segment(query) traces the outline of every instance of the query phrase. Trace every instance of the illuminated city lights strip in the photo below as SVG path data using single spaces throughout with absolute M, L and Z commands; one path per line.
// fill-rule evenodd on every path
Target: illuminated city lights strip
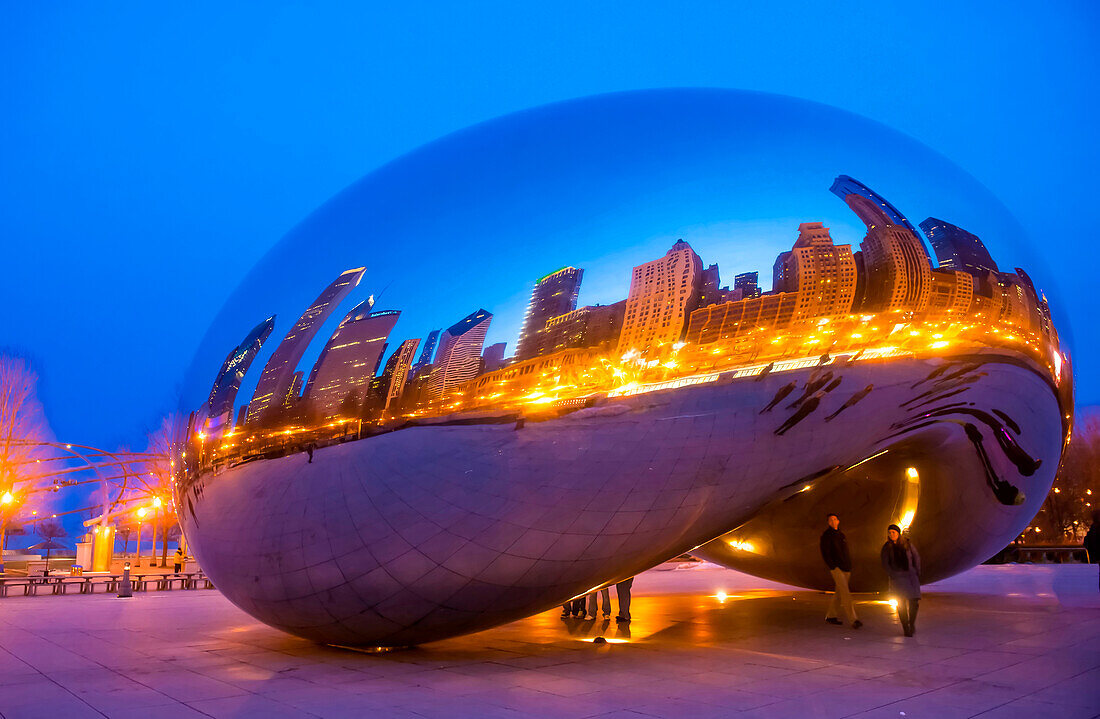
M 733 370 L 726 370 L 649 384 L 629 384 L 608 392 L 608 398 L 623 397 L 713 382 L 725 373 L 734 378 L 757 376 L 770 366 L 770 373 L 784 372 L 834 364 L 841 360 L 859 361 L 891 357 L 912 356 L 913 353 L 894 347 L 883 347 L 865 350 L 861 354 L 855 351 L 841 352 L 831 356 L 829 362 L 822 363 L 820 357 L 812 357 L 781 361 L 769 364 L 760 364 Z
M 608 392 L 608 397 L 623 397 L 663 390 L 707 383 L 716 381 L 722 373 L 717 372 L 704 375 L 699 375 L 645 385 L 627 385 Z

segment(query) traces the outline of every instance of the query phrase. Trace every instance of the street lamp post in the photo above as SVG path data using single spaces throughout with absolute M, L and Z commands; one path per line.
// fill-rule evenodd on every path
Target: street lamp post
M 143 523 L 147 511 L 143 506 L 137 510 L 138 521 L 139 519 L 138 528 L 138 532 L 137 545 L 135 559 L 135 566 L 140 566 L 141 558 L 141 542 Z
M 149 566 L 156 566 L 157 533 L 158 527 L 159 509 L 161 505 L 161 501 L 159 497 L 153 497 L 153 518 L 152 522 L 153 528 L 152 538 L 151 559 Z
M 5 490 L 0 496 L 0 573 L 4 573 L 4 566 L 3 557 L 5 546 L 7 525 L 10 513 L 13 509 L 15 504 L 15 498 L 11 491 Z

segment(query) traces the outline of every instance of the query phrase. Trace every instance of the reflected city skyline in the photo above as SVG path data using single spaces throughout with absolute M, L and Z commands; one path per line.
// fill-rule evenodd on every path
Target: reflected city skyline
M 777 371 L 776 361 L 819 358 L 822 363 L 909 356 L 993 345 L 1018 350 L 1044 365 L 1057 378 L 1063 359 L 1047 302 L 1024 271 L 1000 272 L 980 237 L 934 216 L 919 223 L 939 262 L 931 259 L 921 234 L 890 202 L 851 176 L 839 175 L 830 188 L 863 222 L 867 231 L 858 248 L 835 244 L 822 222 L 802 222 L 792 248 L 777 253 L 770 292 L 759 291 L 757 270 L 737 273 L 732 288 L 722 285 L 718 264 L 705 265 L 688 240 L 678 239 L 665 256 L 632 268 L 629 296 L 613 304 L 576 307 L 584 268 L 564 267 L 536 280 L 513 357 L 504 358 L 504 342 L 492 346 L 492 357 L 483 345 L 493 313 L 480 308 L 445 330 L 429 331 L 418 361 L 411 361 L 422 337 L 390 339 L 401 310 L 373 311 L 374 296 L 352 309 L 329 338 L 307 377 L 296 364 L 322 323 L 361 281 L 367 267 L 343 271 L 303 314 L 273 352 L 249 404 L 238 407 L 239 421 L 230 427 L 227 414 L 248 367 L 273 328 L 274 315 L 253 329 L 227 358 L 205 405 L 189 418 L 189 436 L 203 435 L 204 461 L 229 463 L 270 450 L 293 451 L 313 442 L 366 435 L 405 422 L 415 422 L 463 412 L 560 410 L 579 407 L 598 396 L 622 396 L 687 383 L 716 381 L 718 373 L 736 369 L 738 376 Z

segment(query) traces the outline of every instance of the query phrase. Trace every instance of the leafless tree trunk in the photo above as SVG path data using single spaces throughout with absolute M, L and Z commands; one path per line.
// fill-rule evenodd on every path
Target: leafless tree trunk
M 35 393 L 37 376 L 24 359 L 0 355 L 0 571 L 3 571 L 3 552 L 7 531 L 34 482 L 30 464 L 42 450 L 33 443 L 48 440 L 48 430 L 43 411 Z

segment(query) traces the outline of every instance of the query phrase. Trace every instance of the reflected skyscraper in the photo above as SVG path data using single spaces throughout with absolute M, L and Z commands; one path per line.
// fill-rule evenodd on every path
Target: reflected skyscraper
M 484 341 L 493 315 L 485 309 L 479 309 L 453 325 L 442 334 L 428 389 L 429 397 L 434 400 L 444 397 L 452 389 L 476 377 L 481 370 L 481 358 Z
M 551 319 L 544 330 L 543 353 L 550 353 L 573 348 L 597 348 L 610 349 L 617 346 L 625 313 L 626 299 L 610 305 L 586 306 L 560 316 Z
M 483 365 L 482 372 L 488 372 L 501 368 L 505 363 L 504 357 L 507 343 L 501 342 L 488 346 L 483 353 Z
M 760 296 L 761 292 L 759 285 L 759 272 L 755 271 L 735 275 L 733 289 L 742 291 L 740 299 L 752 299 Z
M 327 419 L 339 414 L 342 403 L 350 396 L 356 400 L 362 400 L 378 366 L 387 339 L 400 315 L 400 311 L 385 311 L 371 312 L 369 302 L 363 301 L 347 314 L 333 333 L 315 364 L 306 389 L 306 394 L 321 417 Z
M 429 332 L 425 341 L 423 349 L 412 369 L 413 373 L 418 373 L 424 368 L 431 365 L 438 340 L 442 330 L 439 329 Z
M 919 237 L 917 231 L 901 212 L 884 198 L 859 181 L 847 175 L 839 175 L 829 190 L 848 204 L 868 228 L 886 224 L 895 225 L 906 228 L 914 237 Z
M 927 308 L 932 290 L 931 262 L 924 245 L 914 227 L 893 205 L 861 183 L 846 175 L 839 175 L 830 190 L 845 202 L 867 226 L 868 231 L 861 245 L 866 275 L 862 307 L 864 311 L 892 312 L 897 311 L 922 312 Z
M 400 398 L 404 390 L 420 339 L 414 338 L 404 340 L 388 360 L 381 377 L 380 390 L 384 397 L 383 409 L 386 410 Z
M 514 356 L 517 361 L 525 360 L 540 354 L 540 346 L 539 335 L 544 329 L 548 320 L 567 313 L 575 309 L 581 280 L 583 276 L 583 269 L 564 267 L 537 280 L 526 313 Z
M 957 226 L 945 221 L 930 217 L 920 223 L 920 227 L 928 238 L 933 248 L 940 266 L 952 270 L 960 270 L 979 277 L 990 271 L 998 273 L 998 268 L 984 244 L 977 236 Z
M 695 309 L 699 295 L 699 284 L 702 280 L 703 268 L 701 260 L 688 243 L 681 240 L 676 241 L 664 257 L 638 266 L 633 269 L 622 332 L 619 343 L 619 352 L 624 353 L 632 349 L 640 351 L 663 344 L 671 344 L 680 340 L 686 328 L 688 316 Z
M 280 405 L 288 395 L 294 373 L 311 340 L 334 309 L 358 285 L 365 271 L 364 266 L 345 271 L 324 290 L 299 318 L 267 362 L 250 402 L 246 421 L 250 423 L 256 421 L 270 408 Z
M 252 362 L 274 328 L 275 314 L 254 327 L 239 345 L 228 354 L 220 370 L 212 387 L 207 403 L 210 425 L 210 429 L 215 430 L 223 426 L 231 420 L 234 405 L 240 385 Z
M 850 245 L 834 245 L 828 230 L 820 221 L 799 224 L 799 235 L 791 252 L 783 253 L 785 264 L 779 283 L 774 288 L 774 292 L 798 292 L 794 321 L 844 315 L 851 313 L 856 283 L 856 269 Z

